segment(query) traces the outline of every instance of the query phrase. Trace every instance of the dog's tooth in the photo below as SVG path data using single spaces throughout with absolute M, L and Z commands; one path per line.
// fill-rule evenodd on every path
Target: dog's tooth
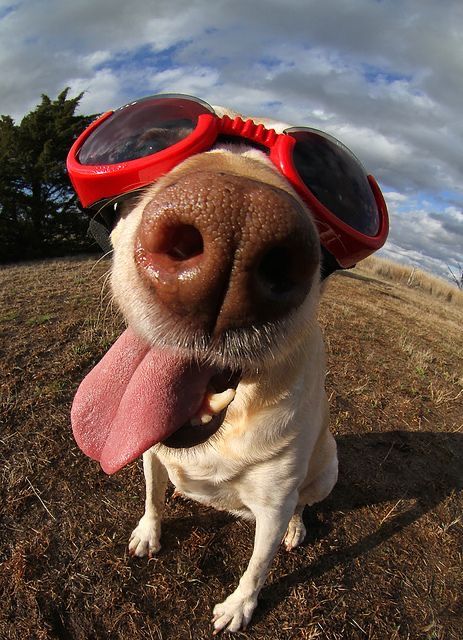
M 213 416 L 207 413 L 202 413 L 204 414 L 201 414 L 199 419 L 201 424 L 206 424 L 210 422 L 212 420 Z
M 218 414 L 230 404 L 234 398 L 236 393 L 234 389 L 230 388 L 220 393 L 214 393 L 210 391 L 207 393 L 203 405 L 195 416 L 190 419 L 191 426 L 198 426 L 207 424 L 212 420 L 213 416 Z
M 201 412 L 203 413 L 198 413 L 197 415 L 190 419 L 190 425 L 194 427 L 195 427 L 207 424 L 211 421 L 213 417 L 211 414 L 206 412 Z
M 235 389 L 230 388 L 220 393 L 215 393 L 208 395 L 207 400 L 210 408 L 213 413 L 218 414 L 230 404 L 234 398 L 236 393 Z

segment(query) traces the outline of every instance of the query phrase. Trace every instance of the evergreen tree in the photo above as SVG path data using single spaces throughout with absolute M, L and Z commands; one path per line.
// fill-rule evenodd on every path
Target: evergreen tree
M 74 115 L 82 94 L 68 99 L 69 89 L 64 89 L 54 101 L 44 94 L 40 104 L 22 119 L 18 126 L 10 116 L 0 116 L 0 261 L 30 258 L 49 255 L 58 255 L 78 249 L 88 248 L 90 242 L 86 238 L 86 219 L 77 208 L 76 199 L 67 175 L 65 165 L 66 155 L 77 136 L 88 124 L 92 117 Z

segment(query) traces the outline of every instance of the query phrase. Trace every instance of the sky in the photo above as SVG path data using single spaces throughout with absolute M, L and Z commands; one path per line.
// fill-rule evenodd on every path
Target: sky
M 17 122 L 38 103 L 43 92 L 53 98 L 67 86 L 72 96 L 85 91 L 79 108 L 82 113 L 99 113 L 143 96 L 164 92 L 185 93 L 231 108 L 246 115 L 265 116 L 326 131 L 347 144 L 379 182 L 386 199 L 390 215 L 390 236 L 380 255 L 449 278 L 448 266 L 459 275 L 463 254 L 463 0 L 17 0 L 0 0 L 0 114 L 12 115 Z

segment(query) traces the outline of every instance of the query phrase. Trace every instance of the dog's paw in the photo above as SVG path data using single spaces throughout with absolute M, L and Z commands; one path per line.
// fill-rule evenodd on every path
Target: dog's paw
M 148 556 L 150 558 L 159 551 L 161 547 L 160 542 L 160 537 L 161 531 L 160 522 L 156 519 L 144 515 L 140 520 L 137 526 L 133 531 L 130 537 L 128 547 L 129 551 L 129 555 L 133 556 L 142 557 Z
M 225 601 L 215 606 L 213 612 L 213 617 L 212 621 L 214 628 L 213 636 L 225 629 L 228 631 L 233 632 L 246 629 L 257 603 L 257 597 L 246 597 L 241 594 L 238 589 L 230 595 Z
M 294 514 L 290 521 L 284 538 L 283 539 L 283 543 L 287 551 L 291 551 L 302 543 L 305 538 L 306 534 L 306 529 L 302 520 L 302 517 L 298 514 Z

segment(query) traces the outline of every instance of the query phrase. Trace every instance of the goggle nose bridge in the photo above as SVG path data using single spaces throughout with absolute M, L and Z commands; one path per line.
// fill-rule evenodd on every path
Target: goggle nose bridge
M 246 139 L 271 149 L 275 144 L 278 138 L 281 134 L 276 133 L 275 129 L 266 129 L 263 124 L 257 124 L 251 119 L 244 120 L 238 116 L 232 119 L 227 114 L 219 118 L 218 135 L 234 136 Z

